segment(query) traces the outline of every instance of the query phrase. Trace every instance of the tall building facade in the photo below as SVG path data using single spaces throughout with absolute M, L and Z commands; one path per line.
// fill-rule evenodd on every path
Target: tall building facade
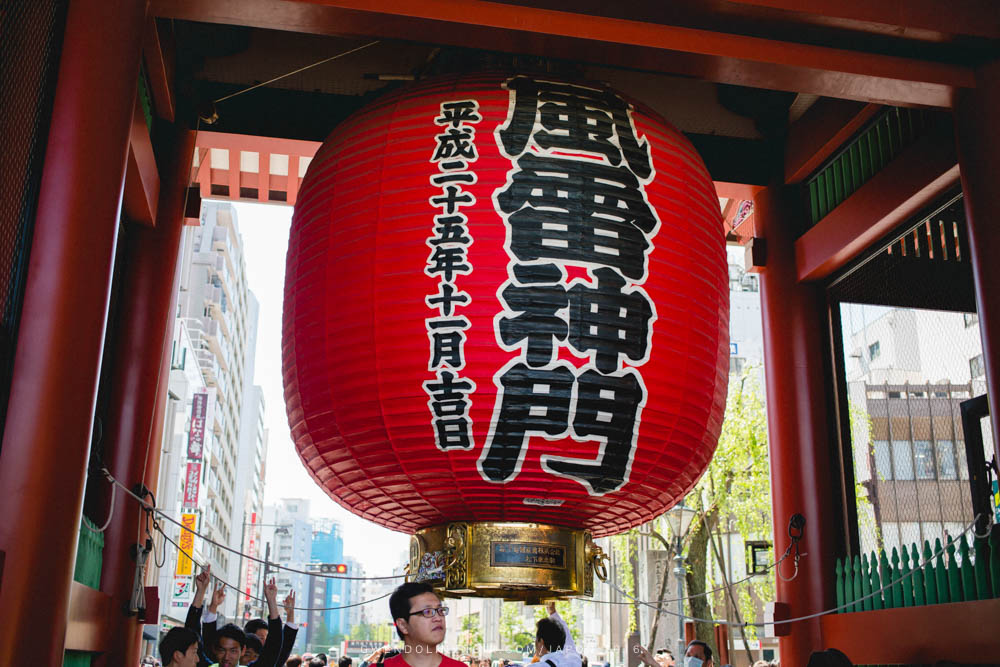
M 308 499 L 286 498 L 273 505 L 265 506 L 262 527 L 263 552 L 269 563 L 278 563 L 295 571 L 269 568 L 262 576 L 275 579 L 280 600 L 291 590 L 296 592 L 297 608 L 312 607 L 310 577 L 307 573 L 311 562 L 311 554 L 313 526 L 310 520 L 310 503 Z M 292 652 L 300 653 L 305 650 L 306 632 L 299 632 Z M 303 616 L 304 612 L 296 612 L 298 621 L 308 623 L 309 619 Z
M 856 480 L 866 490 L 858 509 L 861 547 L 864 552 L 884 548 L 891 554 L 891 548 L 940 539 L 959 534 L 973 517 L 961 403 L 986 392 L 980 333 L 975 314 L 848 304 L 843 307 L 845 360 L 852 419 L 852 438 Z M 986 461 L 992 459 L 991 429 L 982 429 Z
M 313 521 L 314 529 L 311 548 L 311 559 L 313 563 L 330 564 L 344 564 L 344 545 L 339 524 L 333 521 Z M 312 613 L 311 617 L 315 626 L 321 620 L 328 633 L 332 635 L 343 633 L 342 610 L 333 608 L 341 606 L 344 595 L 344 580 L 319 577 L 319 587 L 322 591 L 322 604 L 317 607 L 325 611 Z
M 161 460 L 159 506 L 174 519 L 205 537 L 200 539 L 170 523 L 164 527 L 169 537 L 198 562 L 210 564 L 214 574 L 237 589 L 241 586 L 244 511 L 260 507 L 266 435 L 263 431 L 263 402 L 252 392 L 252 365 L 256 341 L 257 307 L 249 290 L 235 210 L 227 203 L 205 202 L 197 225 L 184 228 L 178 264 L 179 280 L 176 316 L 172 324 L 172 356 Z M 160 586 L 161 618 L 166 625 L 181 623 L 192 593 L 194 562 L 171 546 L 161 567 L 152 566 L 150 576 Z M 238 616 L 236 595 L 230 592 L 227 612 Z

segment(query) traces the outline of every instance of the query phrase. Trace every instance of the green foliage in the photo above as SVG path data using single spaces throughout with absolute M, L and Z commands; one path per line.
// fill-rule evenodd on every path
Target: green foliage
M 478 654 L 479 648 L 483 645 L 483 640 L 480 628 L 480 612 L 475 612 L 462 617 L 460 629 L 459 645 L 464 652 L 468 654 Z
M 349 639 L 390 641 L 394 635 L 394 632 L 390 626 L 386 624 L 368 623 L 362 623 L 352 627 L 349 633 Z
M 529 628 L 523 614 L 523 603 L 504 601 L 501 606 L 500 629 L 500 635 L 504 647 L 512 650 L 515 647 L 523 647 L 534 642 L 534 628 Z
M 869 485 L 874 483 L 874 479 L 867 482 L 855 481 L 855 498 L 858 522 L 858 528 L 861 535 L 872 535 L 877 549 L 883 549 L 884 545 L 881 534 L 880 527 L 875 519 L 874 509 L 870 499 L 871 489 Z M 863 451 L 874 457 L 873 422 L 866 409 L 850 400 L 849 405 L 850 428 L 854 452 Z
M 717 448 L 708 470 L 685 503 L 692 507 L 701 507 L 708 518 L 713 539 L 720 543 L 719 533 L 737 532 L 745 540 L 772 540 L 770 485 L 766 413 L 757 379 L 758 369 L 748 365 L 739 377 L 731 377 L 725 416 Z M 756 622 L 756 600 L 771 600 L 774 595 L 774 570 L 765 575 L 756 577 L 735 587 L 733 591 L 743 622 Z M 714 588 L 724 584 L 714 576 L 714 568 L 706 568 L 707 584 Z M 711 544 L 706 541 L 704 558 L 715 560 Z M 690 594 L 704 592 L 706 588 L 691 590 Z M 694 522 L 703 521 L 699 515 Z M 724 604 L 724 599 L 719 596 L 718 601 Z M 715 612 L 716 618 L 725 615 Z M 742 558 L 743 554 L 733 555 Z

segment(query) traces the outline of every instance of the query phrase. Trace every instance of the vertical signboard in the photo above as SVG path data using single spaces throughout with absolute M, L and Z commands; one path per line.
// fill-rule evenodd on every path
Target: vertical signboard
M 197 462 L 189 462 L 187 465 L 184 488 L 184 498 L 183 503 L 184 507 L 198 507 L 199 489 L 201 470 L 201 463 Z
M 189 459 L 197 460 L 201 460 L 203 456 L 206 425 L 207 417 L 208 393 L 195 393 L 192 398 L 191 419 L 189 432 L 188 449 L 187 455 Z
M 175 571 L 175 575 L 182 576 L 191 576 L 193 573 L 193 562 L 190 557 L 193 550 L 194 542 L 194 535 L 192 531 L 196 529 L 197 523 L 197 515 L 193 513 L 186 513 L 181 515 L 181 521 L 182 527 L 179 543 L 180 548 L 178 554 L 177 566 Z
M 247 562 L 245 578 L 245 590 L 244 601 L 245 605 L 249 605 L 251 598 L 251 589 L 253 578 L 253 561 L 248 559 Z M 250 556 L 255 556 L 255 543 L 256 521 L 257 515 L 254 511 L 251 516 L 251 528 L 249 542 L 247 552 Z

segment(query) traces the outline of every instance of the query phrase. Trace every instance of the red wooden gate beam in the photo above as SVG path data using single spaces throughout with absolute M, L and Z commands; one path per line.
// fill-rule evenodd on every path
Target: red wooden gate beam
M 395 0 L 152 0 L 151 12 L 163 17 L 302 32 L 424 41 L 450 45 L 582 60 L 700 77 L 706 80 L 902 105 L 950 106 L 955 88 L 975 86 L 975 76 L 970 67 L 743 35 L 478 0 L 428 0 L 418 3 Z
M 949 0 L 945 11 L 940 0 L 842 0 L 728 0 L 729 3 L 757 6 L 788 11 L 825 18 L 824 25 L 879 24 L 887 30 L 880 30 L 874 25 L 870 31 L 882 34 L 911 34 L 915 32 L 952 35 L 957 34 L 1000 39 L 1000 13 L 994 0 Z M 821 22 L 814 18 L 813 23 Z

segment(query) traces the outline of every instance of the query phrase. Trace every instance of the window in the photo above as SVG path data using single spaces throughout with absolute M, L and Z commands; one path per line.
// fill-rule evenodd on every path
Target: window
M 979 354 L 969 360 L 970 376 L 973 379 L 977 378 L 985 374 L 983 355 Z
M 957 479 L 957 473 L 955 463 L 955 458 L 954 443 L 949 440 L 940 440 L 936 442 L 938 473 L 939 479 Z
M 964 440 L 956 440 L 955 446 L 957 457 L 958 475 L 961 480 L 969 480 L 969 473 Z
M 893 478 L 892 469 L 892 462 L 889 447 L 889 442 L 884 440 L 874 441 L 874 458 L 877 475 L 879 480 L 890 480 Z
M 935 479 L 935 473 L 934 452 L 930 441 L 914 441 L 914 453 L 916 472 L 917 479 Z
M 880 342 L 876 341 L 868 346 L 869 359 L 873 360 L 880 356 Z
M 891 444 L 893 463 L 894 478 L 898 480 L 910 480 L 914 479 L 913 461 L 911 445 L 909 441 L 900 441 L 894 440 Z

